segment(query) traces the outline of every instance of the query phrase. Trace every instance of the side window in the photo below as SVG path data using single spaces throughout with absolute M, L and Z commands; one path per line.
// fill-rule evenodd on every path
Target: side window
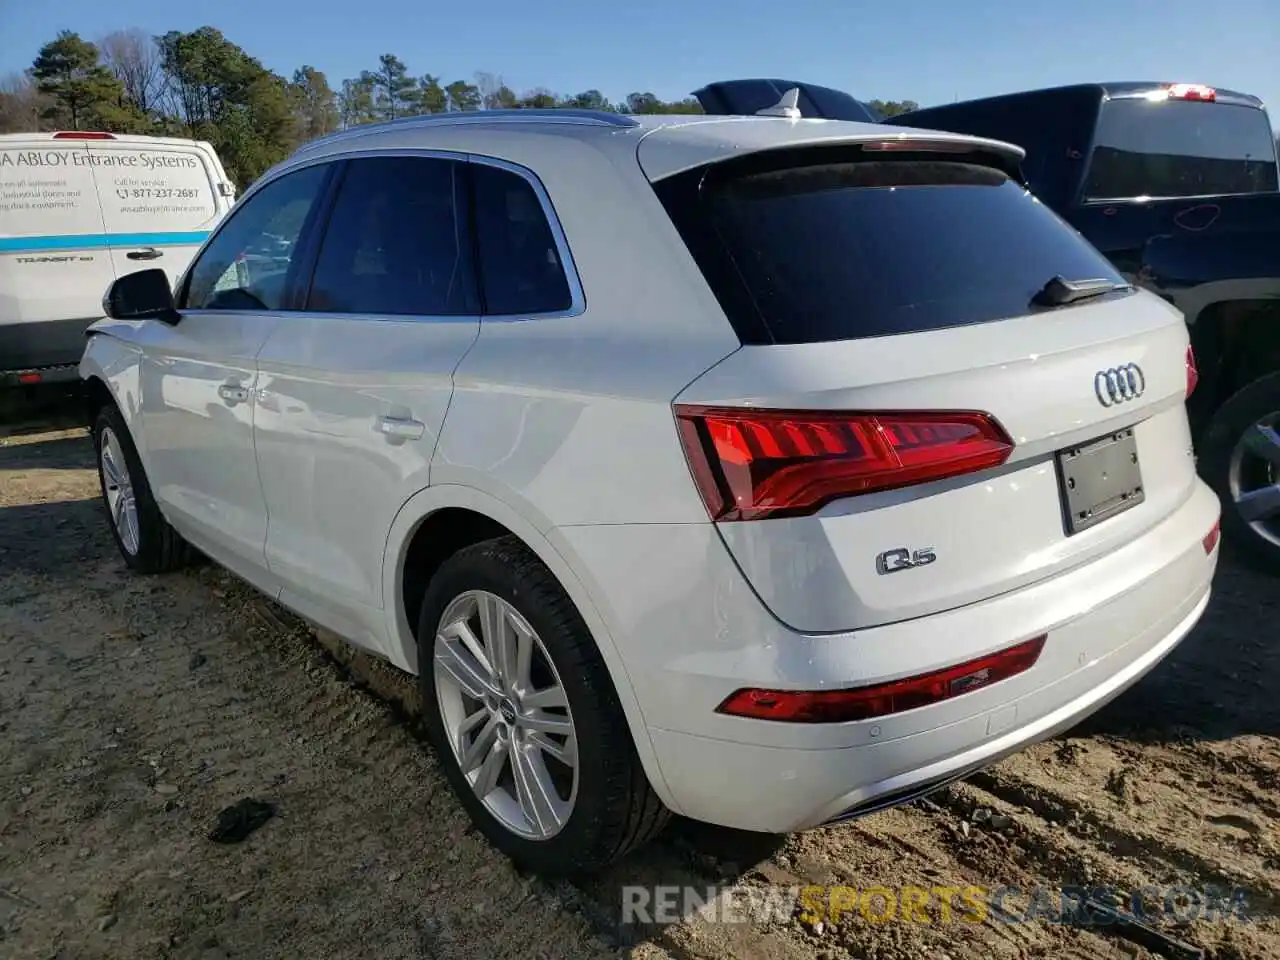
M 456 316 L 478 314 L 464 222 L 456 211 L 464 208 L 457 201 L 462 188 L 462 162 L 428 157 L 366 157 L 350 161 L 338 191 L 317 260 L 307 305 L 311 311 L 399 316 Z
M 309 213 L 320 196 L 328 170 L 327 165 L 315 165 L 283 176 L 263 188 L 231 215 L 191 269 L 182 306 L 189 309 L 232 310 L 283 310 L 293 253 Z
M 551 228 L 535 190 L 526 179 L 512 172 L 482 163 L 473 163 L 472 170 L 476 234 L 485 315 L 517 316 L 566 311 L 571 305 L 571 293 Z

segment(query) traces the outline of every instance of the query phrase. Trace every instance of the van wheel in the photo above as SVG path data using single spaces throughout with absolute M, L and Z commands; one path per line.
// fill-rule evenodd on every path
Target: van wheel
M 119 411 L 114 405 L 106 405 L 99 411 L 94 423 L 93 436 L 103 501 L 113 536 L 126 565 L 135 572 L 150 574 L 175 570 L 189 563 L 190 552 L 186 543 L 164 518 L 155 501 L 132 439 Z
M 422 603 L 418 632 L 419 682 L 427 729 L 449 780 L 471 818 L 490 842 L 520 867 L 542 875 L 570 875 L 596 872 L 657 834 L 670 816 L 647 782 L 605 665 L 580 615 L 553 575 L 517 538 L 508 536 L 469 546 L 447 560 L 432 579 Z
M 1203 438 L 1202 454 L 1203 474 L 1222 500 L 1224 540 L 1238 548 L 1261 569 L 1280 575 L 1280 372 L 1257 379 L 1232 396 L 1215 412 Z

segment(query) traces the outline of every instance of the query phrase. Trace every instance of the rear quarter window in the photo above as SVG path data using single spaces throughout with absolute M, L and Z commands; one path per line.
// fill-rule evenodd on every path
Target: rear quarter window
M 1031 298 L 1053 277 L 1123 281 L 1109 262 L 1074 230 L 1004 172 L 976 163 L 934 159 L 918 153 L 913 159 L 820 161 L 720 175 L 714 167 L 657 183 L 658 193 L 744 343 L 808 343 L 911 333 L 998 320 L 1032 313 Z
M 572 306 L 572 296 L 555 238 L 540 199 L 531 184 L 518 174 L 483 163 L 472 163 L 471 168 L 474 218 L 484 311 L 485 315 L 518 317 L 564 312 Z

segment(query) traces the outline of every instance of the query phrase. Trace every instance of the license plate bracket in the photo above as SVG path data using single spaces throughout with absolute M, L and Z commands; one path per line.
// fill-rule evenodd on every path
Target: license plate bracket
M 1057 452 L 1055 459 L 1063 501 L 1067 534 L 1072 535 L 1086 530 L 1142 503 L 1145 497 L 1134 428 L 1126 428 Z

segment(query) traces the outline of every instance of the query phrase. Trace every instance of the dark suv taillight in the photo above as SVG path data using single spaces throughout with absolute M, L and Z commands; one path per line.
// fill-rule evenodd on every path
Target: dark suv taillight
M 675 405 L 681 439 L 698 489 L 713 521 L 734 521 L 811 514 L 834 499 L 944 479 L 987 469 L 1005 463 L 1015 445 L 995 419 L 982 412 L 894 412 L 860 413 L 742 409 Z

